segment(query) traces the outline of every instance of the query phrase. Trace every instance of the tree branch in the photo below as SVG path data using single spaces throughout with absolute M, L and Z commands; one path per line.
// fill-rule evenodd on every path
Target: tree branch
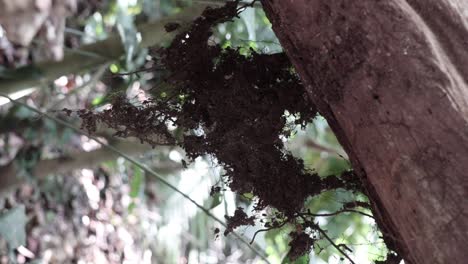
M 316 214 L 308 212 L 306 213 L 300 213 L 297 215 L 304 215 L 316 217 L 329 217 L 338 215 L 342 213 L 348 212 L 360 214 L 367 217 L 374 218 L 372 215 L 356 210 L 350 209 L 343 209 L 332 213 Z
M 346 258 L 351 262 L 349 263 L 355 264 L 355 263 L 349 256 L 346 252 L 345 252 L 336 244 L 334 242 L 326 233 L 326 232 L 317 225 L 315 227 L 323 236 L 331 245 L 335 248 Z
M 106 161 L 116 159 L 119 155 L 105 148 L 102 148 L 87 152 L 85 151 L 53 159 L 40 160 L 34 167 L 31 175 L 36 179 L 40 180 L 45 178 L 51 174 L 58 174 L 86 167 L 93 167 Z M 18 170 L 13 161 L 7 165 L 0 167 L 0 193 L 7 191 L 25 182 L 26 179 L 18 177 Z M 117 140 L 112 146 L 123 151 L 132 156 L 141 154 L 151 150 L 151 146 L 136 143 L 129 141 Z

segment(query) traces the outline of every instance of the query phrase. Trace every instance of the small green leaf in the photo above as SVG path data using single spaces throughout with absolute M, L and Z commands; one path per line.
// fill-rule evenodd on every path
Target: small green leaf
M 130 183 L 131 188 L 130 191 L 130 197 L 132 198 L 136 198 L 140 192 L 142 186 L 143 178 L 143 174 L 142 169 L 136 166 L 134 166 L 134 173 L 132 179 Z
M 310 258 L 309 254 L 302 256 L 293 261 L 293 260 L 290 259 L 289 256 L 287 256 L 283 259 L 282 264 L 309 264 L 310 260 Z
M 248 200 L 252 200 L 254 197 L 253 193 L 245 193 L 241 195 L 243 196 L 242 197 Z
M 26 108 L 22 106 L 18 106 L 20 107 L 16 108 L 16 111 L 14 111 L 14 116 L 15 116 L 21 119 L 26 119 L 31 117 L 34 116 L 35 113 Z
M 104 100 L 104 97 L 103 96 L 99 96 L 95 98 L 94 98 L 91 103 L 93 106 L 97 106 L 101 104 Z
M 109 67 L 110 71 L 113 73 L 117 73 L 119 70 L 119 66 L 115 64 L 111 64 Z
M 129 204 L 128 208 L 128 212 L 131 214 L 136 207 L 135 201 L 134 203 L 133 201 Z
M 216 193 L 213 197 L 211 204 L 209 207 L 209 209 L 212 209 L 218 206 L 222 202 L 221 195 L 220 193 Z
M 27 218 L 25 212 L 25 207 L 22 205 L 15 208 L 11 209 L 4 213 L 0 214 L 0 237 L 7 241 L 8 245 L 9 245 L 10 249 L 14 249 L 22 245 L 26 245 L 26 234 L 25 227 L 27 222 Z

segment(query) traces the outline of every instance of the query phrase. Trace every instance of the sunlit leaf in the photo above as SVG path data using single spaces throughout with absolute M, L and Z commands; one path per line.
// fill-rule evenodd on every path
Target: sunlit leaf
M 97 106 L 101 104 L 104 100 L 104 96 L 97 96 L 99 97 L 95 97 L 92 101 L 91 103 L 93 106 Z
M 245 199 L 250 201 L 251 200 L 255 197 L 253 193 L 243 193 L 241 197 Z
M 120 71 L 118 70 L 120 70 L 118 65 L 116 64 L 111 64 L 109 67 L 109 68 L 112 73 L 116 73 Z

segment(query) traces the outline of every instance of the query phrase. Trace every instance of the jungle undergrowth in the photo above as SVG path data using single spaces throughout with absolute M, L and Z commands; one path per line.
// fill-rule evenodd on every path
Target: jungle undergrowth
M 351 170 L 342 174 L 323 177 L 312 171 L 306 169 L 302 160 L 295 157 L 286 150 L 280 137 L 289 137 L 291 133 L 286 120 L 285 112 L 296 117 L 294 124 L 304 126 L 311 122 L 317 114 L 317 109 L 310 100 L 285 53 L 271 54 L 261 54 L 251 50 L 249 55 L 242 55 L 237 48 L 222 48 L 210 40 L 213 26 L 231 20 L 239 15 L 238 1 L 234 1 L 221 8 L 208 8 L 193 23 L 190 29 L 177 35 L 169 47 L 153 51 L 153 61 L 164 76 L 164 85 L 171 86 L 171 91 L 162 93 L 156 88 L 152 97 L 138 104 L 133 103 L 122 96 L 115 97 L 111 108 L 100 112 L 85 110 L 76 111 L 83 121 L 82 127 L 91 132 L 96 131 L 97 123 L 103 123 L 117 130 L 116 136 L 125 137 L 133 136 L 154 146 L 162 140 L 168 144 L 180 145 L 191 160 L 204 155 L 214 155 L 225 170 L 223 178 L 231 189 L 239 194 L 251 193 L 257 197 L 254 214 L 250 216 L 241 208 L 237 209 L 234 216 L 226 216 L 228 228 L 224 232 L 225 236 L 239 226 L 253 225 L 258 218 L 257 213 L 268 207 L 276 209 L 262 221 L 265 228 L 259 231 L 266 231 L 290 224 L 297 226 L 297 230 L 291 233 L 289 258 L 293 260 L 309 252 L 318 239 L 327 239 L 326 234 L 315 221 L 317 215 L 303 208 L 306 199 L 327 191 L 341 188 L 355 192 L 361 192 L 361 182 Z M 172 23 L 166 26 L 167 31 L 176 30 L 179 25 Z M 183 133 L 175 133 L 167 128 L 169 124 L 178 128 Z M 211 194 L 221 191 L 220 186 L 213 186 Z M 363 203 L 355 203 L 357 207 L 362 207 Z M 354 209 L 347 206 L 344 211 Z M 350 258 L 338 248 L 352 263 Z M 70 110 L 64 109 L 70 115 Z

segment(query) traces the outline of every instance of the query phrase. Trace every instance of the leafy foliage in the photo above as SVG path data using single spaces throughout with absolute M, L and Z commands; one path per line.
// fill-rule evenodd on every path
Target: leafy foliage
M 18 206 L 0 214 L 0 237 L 6 240 L 11 251 L 12 250 L 22 245 L 25 245 L 26 239 L 26 235 L 25 228 L 27 221 L 24 206 Z

